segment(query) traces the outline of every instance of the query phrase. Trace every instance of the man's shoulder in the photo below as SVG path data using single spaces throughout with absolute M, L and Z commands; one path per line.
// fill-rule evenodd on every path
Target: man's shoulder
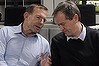
M 0 29 L 5 29 L 3 30 L 13 28 L 15 26 L 4 26 Z
M 86 34 L 87 39 L 89 37 L 91 39 L 99 39 L 99 30 L 98 29 L 88 28 L 87 27 Z
M 62 32 L 59 33 L 52 37 L 54 38 L 51 39 L 57 39 L 58 40 L 66 38 L 65 34 Z
M 99 34 L 99 29 L 95 29 L 87 27 L 87 33 L 90 34 L 94 34 L 92 35 L 96 34 Z

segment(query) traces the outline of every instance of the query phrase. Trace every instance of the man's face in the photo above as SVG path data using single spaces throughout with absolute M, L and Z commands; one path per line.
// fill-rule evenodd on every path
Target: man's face
M 76 24 L 72 18 L 72 20 L 66 19 L 65 15 L 61 12 L 58 12 L 56 16 L 54 17 L 54 21 L 59 27 L 62 32 L 63 32 L 68 36 L 73 36 L 73 35 L 75 32 L 75 24 Z
M 40 31 L 44 24 L 46 20 L 46 18 L 48 14 L 49 13 L 45 10 L 37 8 L 34 8 L 34 9 L 33 13 L 28 16 L 27 20 L 27 24 L 29 29 L 31 33 L 36 33 Z

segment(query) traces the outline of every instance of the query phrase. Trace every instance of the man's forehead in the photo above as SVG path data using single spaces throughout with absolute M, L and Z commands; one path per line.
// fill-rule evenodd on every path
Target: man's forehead
M 40 16 L 46 17 L 46 16 L 48 13 L 46 10 L 37 8 L 36 10 L 35 8 L 33 13 L 36 13 L 38 15 L 42 15 Z

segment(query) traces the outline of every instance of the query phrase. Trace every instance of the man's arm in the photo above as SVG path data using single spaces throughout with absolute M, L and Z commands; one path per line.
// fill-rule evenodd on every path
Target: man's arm
M 0 30 L 0 66 L 8 66 L 6 62 L 4 57 L 6 49 L 6 45 L 5 34 L 2 28 Z
M 0 66 L 7 66 L 6 61 L 4 59 L 5 50 L 5 46 L 0 40 Z

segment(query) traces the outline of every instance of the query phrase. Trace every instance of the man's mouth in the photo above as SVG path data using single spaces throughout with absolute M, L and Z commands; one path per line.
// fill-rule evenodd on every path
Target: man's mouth
M 39 29 L 42 27 L 36 25 L 36 28 Z

